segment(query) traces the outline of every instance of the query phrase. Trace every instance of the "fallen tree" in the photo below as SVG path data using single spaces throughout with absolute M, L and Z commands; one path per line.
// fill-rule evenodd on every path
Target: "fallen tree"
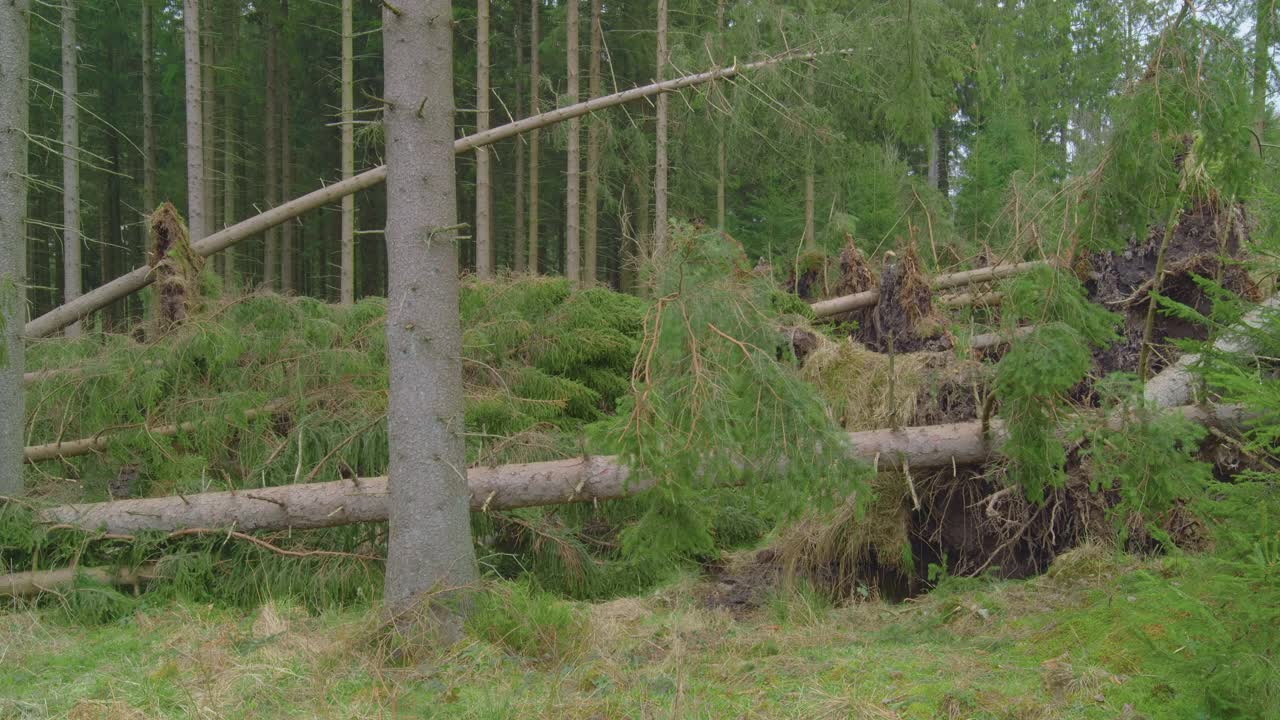
M 222 527 L 244 532 L 320 528 L 363 522 L 384 521 L 388 518 L 386 477 L 259 488 L 255 489 L 59 506 L 39 511 L 43 523 L 71 525 L 90 531 L 129 533 L 145 530 Z M 631 496 L 654 486 L 652 478 L 633 478 L 629 469 L 610 456 L 589 456 L 580 458 L 534 463 L 469 468 L 467 474 L 473 511 L 484 512 L 535 506 L 606 500 Z M 984 431 L 983 421 L 849 433 L 849 456 L 881 468 L 915 469 L 943 468 L 985 462 L 1005 437 L 1003 422 L 992 419 Z M 1234 406 L 1209 407 L 1185 406 L 1174 410 L 1193 420 L 1210 426 L 1234 427 L 1243 421 L 1242 410 Z M 1119 417 L 1108 421 L 1120 425 Z
M 935 276 L 929 280 L 932 289 L 939 290 L 954 288 L 977 283 L 989 282 L 1013 276 L 1047 264 L 1043 261 L 1029 261 L 1008 265 L 999 265 Z M 876 305 L 880 297 L 879 290 L 873 289 L 812 303 L 811 308 L 817 318 L 822 318 Z M 969 304 L 975 299 L 972 295 L 965 299 Z
M 58 588 L 73 585 L 79 577 L 95 583 L 138 586 L 158 577 L 155 566 L 148 564 L 133 569 L 125 568 L 93 568 L 71 567 L 51 570 L 22 572 L 0 576 L 0 596 L 29 597 L 51 592 L 56 593 Z

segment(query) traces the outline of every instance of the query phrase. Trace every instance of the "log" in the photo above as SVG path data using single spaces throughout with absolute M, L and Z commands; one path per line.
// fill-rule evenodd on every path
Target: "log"
M 930 280 L 931 287 L 936 290 L 948 289 L 976 283 L 988 282 L 1010 277 L 1047 264 L 1045 261 L 1030 261 L 1008 265 L 998 265 L 936 276 Z M 868 290 L 862 292 L 812 303 L 811 308 L 817 318 L 826 317 L 876 305 L 879 299 L 879 290 Z
M 1195 377 L 1191 369 L 1200 359 L 1199 354 L 1191 353 L 1183 356 L 1148 380 L 1144 388 L 1144 397 L 1149 401 L 1164 407 L 1183 405 L 1191 402 L 1195 387 Z M 1269 313 L 1280 313 L 1280 293 L 1262 303 L 1242 318 L 1239 324 L 1245 327 L 1229 329 L 1220 336 L 1213 346 L 1215 350 L 1225 353 L 1248 353 L 1253 351 L 1253 344 L 1247 334 L 1240 332 L 1246 328 L 1259 329 Z
M 154 565 L 148 564 L 134 569 L 116 568 L 64 568 L 52 570 L 22 572 L 0 576 L 0 597 L 30 597 L 49 592 L 57 592 L 57 588 L 71 586 L 79 575 L 101 583 L 119 585 L 140 585 L 158 576 Z
M 832 52 L 804 53 L 789 53 L 746 64 L 715 68 L 708 71 L 632 89 L 552 110 L 456 140 L 454 146 L 455 153 L 459 154 L 527 132 L 618 105 L 666 92 L 672 92 L 792 60 L 809 60 L 822 56 L 846 54 L 850 51 L 841 50 Z M 386 181 L 386 165 L 363 172 L 350 178 L 299 197 L 209 235 L 192 245 L 192 250 L 201 257 L 207 257 L 310 211 L 335 202 L 347 196 Z M 48 336 L 101 308 L 154 282 L 154 268 L 142 266 L 26 323 L 24 333 L 29 339 Z
M 977 293 L 967 292 L 943 296 L 938 299 L 939 304 L 945 307 L 960 307 L 975 306 L 979 307 L 988 306 L 999 306 L 1003 301 L 1005 295 L 1001 292 L 983 292 Z
M 387 478 L 379 477 L 256 489 L 60 506 L 40 511 L 40 522 L 72 525 L 86 530 L 128 534 L 143 530 L 230 527 L 242 532 L 317 528 L 387 520 Z M 610 456 L 590 456 L 565 460 L 468 469 L 471 509 L 478 512 L 614 499 L 634 495 L 653 486 L 652 479 L 632 477 L 629 469 Z M 904 462 L 914 469 L 942 468 L 984 462 L 1006 436 L 1002 422 L 994 419 L 985 435 L 980 421 L 851 433 L 848 437 L 850 456 L 873 464 L 880 469 L 901 467 Z M 1230 406 L 1207 408 L 1191 406 L 1175 410 L 1198 422 L 1225 427 L 1237 426 L 1243 419 L 1241 408 Z

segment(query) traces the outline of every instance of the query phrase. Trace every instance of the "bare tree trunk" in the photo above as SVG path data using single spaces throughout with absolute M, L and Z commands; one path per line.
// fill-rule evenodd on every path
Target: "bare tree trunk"
M 804 247 L 811 250 L 817 248 L 815 226 L 815 168 L 816 162 L 814 141 L 811 136 L 806 143 L 806 167 L 804 195 L 804 218 L 803 241 Z M 806 90 L 807 98 L 811 105 L 814 101 L 815 64 L 810 63 L 807 69 L 807 86 Z
M 486 147 L 476 149 L 475 261 L 477 274 L 480 279 L 489 279 L 493 272 L 492 224 L 491 206 L 492 190 L 492 176 L 490 150 Z M 489 0 L 477 0 L 476 128 L 477 133 L 488 130 L 490 125 L 489 40 Z
M 152 82 L 153 64 L 152 9 L 150 0 L 142 0 L 142 92 L 143 114 L 143 212 L 148 213 L 153 212 L 157 204 L 156 195 L 156 145 L 154 121 L 154 100 Z
M 938 155 L 940 129 L 935 126 L 931 134 L 928 155 L 927 181 L 929 186 L 934 189 L 938 189 L 939 176 L 938 173 Z
M 566 192 L 566 238 L 565 273 L 568 280 L 577 286 L 581 281 L 581 247 L 580 228 L 581 218 L 580 195 L 580 120 L 576 118 L 568 121 Z M 567 90 L 571 104 L 579 101 L 580 92 L 579 83 L 579 0 L 567 0 Z
M 280 97 L 281 184 L 282 188 L 280 198 L 291 198 L 292 170 L 292 157 L 290 135 L 291 116 L 290 111 L 290 77 L 287 22 L 288 16 L 288 0 L 281 0 L 282 26 L 287 28 L 277 34 L 278 40 L 282 43 L 283 51 L 277 51 L 277 69 L 280 77 L 277 86 Z M 294 231 L 299 219 L 293 219 L 281 225 L 281 258 L 280 271 L 282 293 L 291 294 L 294 290 Z
M 640 260 L 645 255 L 647 250 L 652 250 L 653 244 L 651 204 L 651 190 L 647 170 L 637 170 L 634 180 L 636 207 L 636 232 L 632 255 L 629 259 L 634 280 L 638 273 Z
M 265 65 L 264 151 L 265 157 L 264 171 L 265 201 L 268 208 L 274 208 L 278 203 L 279 193 L 278 100 L 278 60 L 277 51 L 279 32 L 272 3 L 268 0 L 265 11 L 267 25 L 266 32 Z M 278 238 L 278 228 L 272 227 L 265 232 L 262 286 L 270 291 L 277 288 Z
M 28 30 L 29 0 L 8 0 L 0 3 L 0 100 L 0 189 L 0 495 L 15 496 L 23 492 L 22 457 L 25 416 L 23 390 L 24 360 L 23 323 L 26 318 L 26 221 L 27 134 Z
M 598 278 L 598 243 L 600 152 L 600 118 L 587 118 L 587 169 L 585 241 L 584 281 L 594 283 Z M 588 94 L 592 99 L 600 95 L 601 52 L 603 43 L 601 19 L 601 0 L 591 0 L 589 76 L 588 83 Z
M 389 259 L 389 281 L 386 324 L 390 379 L 388 416 L 390 520 L 385 588 L 386 607 L 391 616 L 412 622 L 409 612 L 431 609 L 446 636 L 457 634 L 456 593 L 474 582 L 478 572 L 471 538 L 464 438 L 456 226 L 451 14 L 448 0 L 399 0 L 395 7 L 383 5 L 386 149 L 388 162 L 386 239 Z
M 525 249 L 526 236 L 525 197 L 525 139 L 517 136 L 515 143 L 514 162 L 515 166 L 514 209 L 513 268 L 516 273 L 524 272 L 526 268 Z M 513 41 L 516 47 L 516 90 L 515 111 L 518 118 L 525 102 L 524 93 L 525 71 L 522 19 L 520 11 L 521 3 L 515 3 L 516 25 Z
M 343 180 L 347 180 L 354 176 L 354 101 L 353 38 L 353 0 L 342 0 L 341 116 L 341 171 Z M 344 195 L 341 202 L 341 216 L 340 303 L 346 306 L 354 304 L 355 204 L 353 195 Z
M 654 198 L 655 228 L 653 242 L 653 251 L 656 256 L 665 252 L 668 239 L 668 139 L 668 97 L 664 94 L 657 97 L 656 104 L 656 136 L 655 140 L 656 156 L 654 184 Z M 668 18 L 668 0 L 657 0 L 657 56 L 655 80 L 660 82 L 664 79 L 666 66 L 669 61 L 669 53 L 667 32 Z
M 726 218 L 726 197 L 727 163 L 724 122 L 717 122 L 717 132 L 718 146 L 717 150 L 718 164 L 717 195 L 717 228 L 723 232 L 725 228 Z M 718 0 L 716 14 L 718 31 L 720 35 L 717 39 L 717 45 L 723 45 L 723 36 L 725 29 L 725 0 Z M 716 83 L 715 88 L 715 97 L 719 102 L 721 109 L 727 113 L 726 101 L 722 85 Z M 717 57 L 716 61 L 721 62 L 723 58 Z
M 528 273 L 535 275 L 539 272 L 538 236 L 539 232 L 538 212 L 539 166 L 539 131 L 535 129 L 529 133 L 530 138 L 529 165 L 528 236 L 528 247 L 526 260 Z M 539 20 L 540 0 L 530 0 L 530 115 L 534 116 L 540 113 L 539 95 L 540 97 Z
M 1255 107 L 1255 147 L 1260 157 L 1268 118 L 1267 100 L 1269 67 L 1271 63 L 1270 52 L 1274 37 L 1273 31 L 1274 23 L 1274 0 L 1255 0 L 1256 4 L 1254 21 L 1255 28 L 1253 80 L 1253 96 Z
M 184 0 L 183 20 L 184 24 L 186 152 L 188 205 L 186 218 L 190 236 L 194 242 L 208 235 L 208 219 L 205 215 L 204 186 L 203 120 L 202 115 L 202 82 L 199 14 L 201 0 Z
M 79 130 L 77 101 L 78 89 L 76 25 L 76 0 L 61 0 L 61 64 L 62 86 L 63 246 L 64 302 L 70 302 L 81 296 L 82 280 L 79 151 Z M 82 324 L 77 322 L 67 326 L 64 332 L 67 337 L 80 337 Z
M 223 229 L 235 224 L 237 215 L 236 208 L 237 178 L 236 151 L 236 119 L 238 108 L 234 82 L 228 81 L 224 86 L 223 169 Z M 239 0 L 229 0 L 225 29 L 226 37 L 222 46 L 223 66 L 229 69 L 233 67 L 239 41 L 240 7 Z M 230 293 L 235 287 L 235 252 L 230 247 L 223 255 L 223 291 Z
M 214 176 L 216 143 L 215 108 L 214 45 L 214 0 L 204 0 L 201 17 L 201 105 L 203 172 L 203 188 L 204 214 L 207 223 L 206 230 L 211 232 L 216 223 L 216 205 L 215 196 L 218 188 Z

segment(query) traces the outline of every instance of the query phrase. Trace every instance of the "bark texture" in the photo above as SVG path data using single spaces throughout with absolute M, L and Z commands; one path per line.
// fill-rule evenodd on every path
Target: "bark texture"
M 24 345 L 21 332 L 25 318 L 27 126 L 28 44 L 28 26 L 29 0 L 4 0 L 0 5 L 0 99 L 0 160 L 0 495 L 19 495 L 23 489 L 21 453 L 25 419 L 23 390 Z
M 353 0 L 342 0 L 341 99 L 341 172 L 343 181 L 349 181 L 354 175 L 354 82 L 353 31 Z M 348 306 L 354 303 L 355 213 L 354 195 L 346 194 L 341 199 L 341 216 L 340 303 Z
M 154 98 L 152 82 L 153 66 L 153 32 L 152 9 L 150 0 L 144 0 L 142 4 L 141 21 L 141 49 L 142 61 L 141 80 L 143 127 L 143 213 L 149 213 L 156 208 L 156 147 L 154 113 Z
M 930 280 L 930 286 L 935 290 L 949 289 L 975 283 L 992 281 L 1016 275 L 1045 264 L 1039 260 L 1020 263 L 994 266 L 936 276 Z M 878 290 L 869 290 L 813 303 L 811 307 L 816 317 L 822 318 L 876 305 L 879 300 L 880 294 Z
M 587 283 L 594 283 L 598 278 L 599 180 L 600 176 L 600 119 L 588 117 L 587 123 L 586 189 L 585 196 L 586 209 L 583 278 Z M 603 43 L 601 19 L 601 0 L 591 0 L 588 92 L 589 99 L 600 95 L 600 57 Z
M 61 0 L 61 43 L 62 117 L 63 247 L 64 302 L 71 302 L 82 295 L 81 230 L 80 197 L 78 97 L 78 71 L 76 31 L 76 0 Z M 68 337 L 78 337 L 81 333 L 80 322 L 66 326 L 64 333 Z
M 237 187 L 236 136 L 236 122 L 238 107 L 235 82 L 224 83 L 224 120 L 222 137 L 223 143 L 223 155 L 222 229 L 235 225 L 237 215 L 236 200 Z M 222 47 L 224 60 L 222 65 L 228 69 L 232 67 L 239 40 L 239 2 L 229 3 L 225 28 L 225 37 Z M 222 272 L 224 290 L 230 292 L 236 287 L 235 251 L 229 247 L 223 255 Z
M 667 142 L 668 138 L 668 97 L 663 93 L 656 98 L 656 113 L 655 146 L 656 154 L 654 184 L 654 227 L 653 250 L 654 254 L 662 254 L 667 246 L 668 223 L 668 176 L 669 166 Z M 669 61 L 669 54 L 667 30 L 668 20 L 668 0 L 657 0 L 657 52 L 655 81 L 660 82 L 665 78 L 665 68 Z
M 265 95 L 263 151 L 265 155 L 264 162 L 264 201 L 269 209 L 275 208 L 279 202 L 279 163 L 278 126 L 279 120 L 277 50 L 279 31 L 272 1 L 268 0 L 265 12 L 267 27 L 267 37 L 265 51 Z M 274 226 L 267 229 L 264 236 L 262 285 L 270 291 L 278 287 L 279 229 Z
M 202 113 L 202 84 L 200 26 L 200 0 L 184 0 L 183 11 L 185 70 L 185 107 L 187 186 L 187 224 L 191 239 L 196 242 L 208 235 L 208 219 L 205 215 L 204 186 L 203 120 Z
M 430 596 L 431 607 L 442 611 L 453 590 L 473 583 L 477 575 L 467 502 L 457 265 L 451 11 L 448 0 L 412 0 L 398 3 L 399 13 L 383 5 L 385 127 L 388 164 L 386 237 L 389 269 L 387 336 L 390 384 L 388 409 L 390 521 L 385 596 L 389 613 L 400 618 Z M 443 611 L 446 629 L 454 625 Z
M 206 221 L 205 234 L 212 231 L 217 221 L 215 198 L 217 187 L 214 177 L 216 140 L 215 119 L 215 108 L 214 11 L 214 0 L 204 0 L 200 18 L 201 36 L 201 108 L 203 175 L 203 208 Z M 203 234 L 192 238 L 198 240 Z
M 281 0 L 281 10 L 283 19 L 278 37 L 284 51 L 277 49 L 277 68 L 279 79 L 277 86 L 279 94 L 280 118 L 281 177 L 281 199 L 290 197 L 292 181 L 292 158 L 290 134 L 290 77 L 287 40 L 289 35 L 287 28 L 288 6 L 287 0 Z M 284 294 L 291 294 L 294 289 L 294 232 L 299 219 L 295 218 L 281 224 L 280 248 L 281 252 L 280 269 L 281 289 Z
M 526 270 L 525 250 L 526 234 L 525 195 L 525 139 L 518 136 L 515 140 L 514 167 L 514 223 L 512 243 L 513 250 L 512 269 L 519 274 Z M 522 15 L 520 11 L 522 4 L 517 2 L 515 6 L 516 22 L 513 40 L 516 54 L 516 88 L 515 111 L 517 119 L 522 111 L 525 101 L 524 94 L 525 72 Z
M 121 585 L 139 585 L 157 576 L 155 566 L 147 565 L 133 570 L 121 568 L 61 568 L 56 570 L 23 572 L 0 576 L 0 597 L 33 597 L 49 592 L 55 592 L 60 588 L 73 585 L 78 577 L 84 577 L 99 583 Z
M 726 219 L 726 197 L 727 163 L 724 122 L 717 122 L 717 147 L 718 171 L 716 196 L 717 200 L 717 229 L 724 231 Z M 718 0 L 716 14 L 718 37 L 723 37 L 725 29 L 725 0 Z M 729 110 L 723 88 L 720 84 L 715 84 L 713 98 L 717 100 L 721 110 L 728 114 Z M 722 62 L 722 58 L 717 57 L 717 62 Z
M 580 120 L 576 118 L 568 120 L 566 188 L 566 204 L 565 275 L 571 283 L 578 284 L 581 280 L 581 238 L 580 227 L 581 219 L 580 196 Z M 567 91 L 571 105 L 579 102 L 579 0 L 568 0 L 566 29 L 567 37 Z
M 492 194 L 492 176 L 490 152 L 487 146 L 476 149 L 475 260 L 477 276 L 482 279 L 489 279 L 493 274 L 492 222 L 491 210 Z M 489 0 L 477 0 L 477 39 L 476 96 L 476 132 L 487 131 L 490 125 L 489 50 Z
M 529 273 L 535 275 L 539 273 L 538 229 L 539 151 L 539 130 L 533 129 L 529 134 L 529 160 L 528 237 L 526 260 L 526 267 Z M 540 71 L 539 48 L 540 41 L 539 24 L 540 0 L 530 0 L 530 116 L 537 116 L 540 111 Z

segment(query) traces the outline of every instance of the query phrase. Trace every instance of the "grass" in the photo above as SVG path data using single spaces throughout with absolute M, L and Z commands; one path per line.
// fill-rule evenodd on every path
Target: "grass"
M 68 625 L 50 610 L 13 612 L 0 625 L 0 718 L 302 717 L 613 718 L 627 717 L 930 718 L 1134 718 L 1263 717 L 1276 706 L 1255 706 L 1260 715 L 1224 711 L 1208 701 L 1217 681 L 1199 660 L 1251 630 L 1223 602 L 1224 577 L 1236 579 L 1216 556 L 1136 560 L 1088 545 L 1063 558 L 1053 573 L 1030 581 L 949 580 L 923 599 L 896 605 L 873 602 L 830 608 L 802 594 L 780 596 L 746 619 L 707 609 L 698 601 L 703 581 L 690 576 L 643 597 L 592 604 L 563 602 L 521 586 L 497 585 L 486 591 L 491 611 L 500 614 L 501 598 L 517 598 L 504 618 L 473 624 L 464 640 L 407 668 L 387 662 L 377 642 L 375 607 L 317 614 L 273 602 L 248 613 L 180 602 L 149 609 L 107 626 Z M 542 615 L 559 635 L 552 642 L 512 641 L 539 632 L 513 617 Z M 1245 690 L 1253 703 L 1277 680 L 1265 677 Z M 1196 611 L 1200 604 L 1216 609 L 1217 623 L 1206 623 Z M 1275 600 L 1274 574 L 1264 594 L 1243 602 Z

